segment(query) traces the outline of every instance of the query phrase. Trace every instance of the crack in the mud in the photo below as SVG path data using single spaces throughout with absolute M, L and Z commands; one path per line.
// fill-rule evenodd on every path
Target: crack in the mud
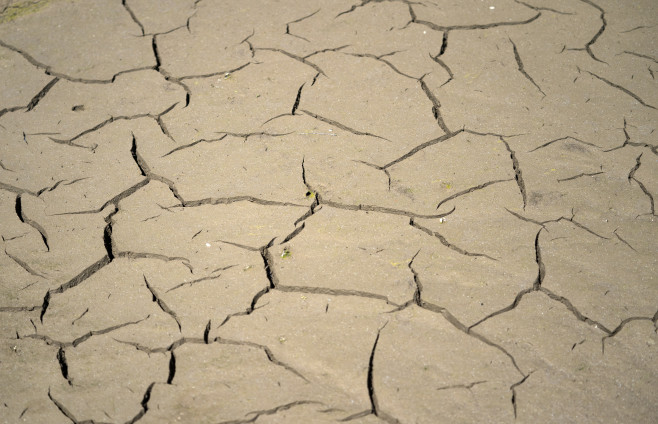
M 224 134 L 224 135 L 218 138 L 214 139 L 200 139 L 193 142 L 185 145 L 181 145 L 173 149 L 161 156 L 161 158 L 163 158 L 172 154 L 178 151 L 193 147 L 194 146 L 201 143 L 211 143 L 223 140 L 225 138 L 229 135 L 228 134 Z
M 22 205 L 22 197 L 23 193 L 16 196 L 15 205 L 15 211 L 18 217 L 21 222 L 26 224 L 33 228 L 39 233 L 42 240 L 46 248 L 46 252 L 50 251 L 47 234 L 45 230 L 40 224 L 33 220 L 27 217 L 23 210 Z
M 475 191 L 483 189 L 491 185 L 507 182 L 513 181 L 513 179 L 502 179 L 500 180 L 495 180 L 486 182 L 469 188 L 456 193 L 441 200 L 438 204 L 436 208 L 437 210 L 444 204 L 449 201 L 454 199 L 471 193 Z
M 303 37 L 296 34 L 291 33 L 290 30 L 290 25 L 296 23 L 300 22 L 313 16 L 317 14 L 322 9 L 318 9 L 310 14 L 297 19 L 286 23 L 286 29 L 285 34 L 288 35 L 301 39 L 307 42 L 311 42 L 309 40 Z
M 258 349 L 262 351 L 265 355 L 269 362 L 270 362 L 277 366 L 284 368 L 286 371 L 290 372 L 303 380 L 307 383 L 310 383 L 310 380 L 306 378 L 303 374 L 291 366 L 283 362 L 276 358 L 276 357 L 268 346 L 246 341 L 239 341 L 217 337 L 213 341 L 213 343 L 225 344 L 226 345 L 245 346 Z
M 127 3 L 127 0 L 122 0 L 121 4 L 127 12 L 136 25 L 137 24 L 141 32 L 141 35 L 144 36 L 145 34 L 145 30 L 143 25 L 132 10 Z
M 655 209 L 655 202 L 654 198 L 652 194 L 646 187 L 642 182 L 635 177 L 635 172 L 640 168 L 641 164 L 641 159 L 643 154 L 641 153 L 636 159 L 636 164 L 631 170 L 628 175 L 628 180 L 630 184 L 631 180 L 638 184 L 643 193 L 648 197 L 650 204 L 650 214 L 656 216 Z
M 451 139 L 465 130 L 461 129 L 451 133 L 447 133 L 437 138 L 432 139 L 417 146 L 412 149 L 408 152 L 401 156 L 395 159 L 381 167 L 382 169 L 386 169 L 392 166 L 405 160 L 414 155 L 420 151 L 426 148 L 445 141 Z
M 38 61 L 28 53 L 20 49 L 1 40 L 0 41 L 0 46 L 10 50 L 20 55 L 33 66 L 43 71 L 47 75 L 75 83 L 92 84 L 110 84 L 114 82 L 118 76 L 130 73 L 153 69 L 153 66 L 140 67 L 121 71 L 115 74 L 109 79 L 93 79 L 77 78 L 58 72 L 54 71 L 52 66 L 47 65 Z
M 537 233 L 535 237 L 534 245 L 535 255 L 535 261 L 537 265 L 538 269 L 537 277 L 533 284 L 533 290 L 539 290 L 542 286 L 546 273 L 545 266 L 543 262 L 541 254 L 541 250 L 539 242 L 539 238 L 544 228 L 542 227 Z
M 526 375 L 519 381 L 511 385 L 510 387 L 511 393 L 512 391 L 511 401 L 513 409 L 514 416 L 515 420 L 517 417 L 517 397 L 516 388 L 522 384 L 529 378 L 532 373 L 532 371 Z
M 77 275 L 57 288 L 49 290 L 44 297 L 40 315 L 40 320 L 43 324 L 43 318 L 47 311 L 50 301 L 52 295 L 61 293 L 80 284 L 93 275 L 108 264 L 110 263 L 110 259 L 107 255 L 89 266 Z
M 600 14 L 599 17 L 602 23 L 599 29 L 595 35 L 587 42 L 584 48 L 574 49 L 570 50 L 585 50 L 590 57 L 594 60 L 598 62 L 608 64 L 596 57 L 591 49 L 591 47 L 599 38 L 603 33 L 607 26 L 607 22 L 604 9 L 599 6 L 590 0 L 579 0 L 585 3 L 598 10 Z
M 515 174 L 515 180 L 521 194 L 523 202 L 523 209 L 525 210 L 527 203 L 527 197 L 525 185 L 519 163 L 514 150 L 512 150 L 509 144 L 505 139 L 501 137 L 500 140 L 505 146 L 510 155 L 510 159 L 512 160 L 513 170 Z
M 400 424 L 400 421 L 386 413 L 382 411 L 376 395 L 374 381 L 374 363 L 376 350 L 382 331 L 388 323 L 388 322 L 378 329 L 376 337 L 372 347 L 368 363 L 367 382 L 367 386 L 371 407 L 370 413 L 390 424 L 396 423 Z
M 254 50 L 258 51 L 258 50 L 278 52 L 305 65 L 310 67 L 319 73 L 326 76 L 325 72 L 321 68 L 315 64 L 307 60 L 306 57 L 302 57 L 289 52 L 282 49 L 276 48 L 255 47 Z
M 313 118 L 343 130 L 351 133 L 355 135 L 364 136 L 368 136 L 380 139 L 390 142 L 392 141 L 381 136 L 367 132 L 363 132 L 349 127 L 338 122 L 303 109 L 297 109 L 301 112 Z
M 541 88 L 527 72 L 525 68 L 517 48 L 516 44 L 509 37 L 509 40 L 513 47 L 513 50 L 518 69 L 518 70 L 527 80 L 531 82 L 544 97 L 546 96 L 545 92 Z
M 417 229 L 431 236 L 436 238 L 440 241 L 442 245 L 462 255 L 473 257 L 484 257 L 497 262 L 497 259 L 485 254 L 469 252 L 451 243 L 442 235 L 438 232 L 434 231 L 415 222 L 413 218 L 411 218 L 409 223 L 412 227 Z
M 448 26 L 443 26 L 424 20 L 412 19 L 412 22 L 421 25 L 425 26 L 435 31 L 442 32 L 460 30 L 477 30 L 494 28 L 506 26 L 516 26 L 528 24 L 536 20 L 541 16 L 541 12 L 537 10 L 537 14 L 530 18 L 522 21 L 515 21 L 497 22 L 485 24 L 460 25 Z
M 436 96 L 432 92 L 424 81 L 424 76 L 417 80 L 420 85 L 422 90 L 425 94 L 432 104 L 432 113 L 437 122 L 439 126 L 444 132 L 446 135 L 453 134 L 449 129 L 445 123 L 441 114 L 440 110 L 441 106 L 440 102 Z
M 133 418 L 126 422 L 126 424 L 133 424 L 140 420 L 149 410 L 148 403 L 150 400 L 152 391 L 154 386 L 155 386 L 156 382 L 152 382 L 148 386 L 140 403 L 142 409 L 136 414 Z
M 558 183 L 578 179 L 584 177 L 592 177 L 597 175 L 604 174 L 604 173 L 605 172 L 601 171 L 600 172 L 588 173 L 582 173 L 569 177 L 560 179 L 556 179 Z
M 618 90 L 626 94 L 631 97 L 642 105 L 649 108 L 656 110 L 656 107 L 646 103 L 644 100 L 634 93 L 622 86 L 612 82 L 607 79 L 588 71 L 584 71 L 603 82 L 609 86 Z
M 571 136 L 564 136 L 566 137 L 562 137 L 555 139 L 551 140 L 533 149 L 528 151 L 528 153 L 547 147 L 554 143 L 565 140 L 572 140 L 591 147 L 599 148 L 598 146 L 592 143 L 587 142 Z
M 147 288 L 152 296 L 152 301 L 156 303 L 163 312 L 172 317 L 175 321 L 179 329 L 179 332 L 182 331 L 181 323 L 175 311 L 170 308 L 166 303 L 160 296 L 156 289 L 151 286 L 148 281 L 145 275 L 143 275 L 144 282 Z
M 454 79 L 454 75 L 451 69 L 443 60 L 439 58 L 440 54 L 433 56 L 429 54 L 430 58 L 447 72 L 449 77 L 446 81 L 438 87 L 442 87 L 450 82 Z

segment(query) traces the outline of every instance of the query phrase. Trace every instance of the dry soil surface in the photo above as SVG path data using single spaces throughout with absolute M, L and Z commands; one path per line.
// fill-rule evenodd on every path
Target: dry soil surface
M 658 3 L 654 0 L 397 0 L 235 0 L 0 0 L 0 421 L 6 423 L 486 423 L 658 423 L 658 225 L 655 212 L 658 193 Z

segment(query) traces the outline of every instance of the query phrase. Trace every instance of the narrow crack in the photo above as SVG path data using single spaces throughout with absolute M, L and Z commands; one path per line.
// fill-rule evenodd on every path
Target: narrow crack
M 146 286 L 152 296 L 152 301 L 156 303 L 160 308 L 164 312 L 170 316 L 174 319 L 179 329 L 179 332 L 182 331 L 181 323 L 177 315 L 165 302 L 159 295 L 157 291 L 150 285 L 145 275 L 142 275 Z
M 320 294 L 334 296 L 352 296 L 380 300 L 396 307 L 401 306 L 389 300 L 386 296 L 374 293 L 356 290 L 344 289 L 336 289 L 321 287 L 297 286 L 279 285 L 275 288 L 279 291 L 291 293 L 314 294 Z
M 597 175 L 604 174 L 604 172 L 600 171 L 601 172 L 587 173 L 580 173 L 580 174 L 565 178 L 560 179 L 556 179 L 558 183 L 578 179 L 584 177 L 592 177 Z
M 182 150 L 193 147 L 194 146 L 201 143 L 212 143 L 217 142 L 222 140 L 228 136 L 228 134 L 224 134 L 224 135 L 218 138 L 212 139 L 200 139 L 193 142 L 185 145 L 181 145 L 173 149 L 161 156 L 161 158 L 163 158 L 181 150 Z
M 309 61 L 305 58 L 286 51 L 282 49 L 276 48 L 269 48 L 257 47 L 253 50 L 271 51 L 280 53 L 301 63 L 312 68 L 317 72 L 325 76 L 326 76 L 325 72 L 321 68 L 315 64 Z
M 498 22 L 483 24 L 462 25 L 444 26 L 438 25 L 429 21 L 419 20 L 414 17 L 411 22 L 425 26 L 433 30 L 441 32 L 460 30 L 470 30 L 487 29 L 506 26 L 514 26 L 525 25 L 538 19 L 541 15 L 541 11 L 537 11 L 537 14 L 530 18 L 522 21 L 512 21 Z
M 417 78 L 402 72 L 397 67 L 387 60 L 383 59 L 383 57 L 392 55 L 398 52 L 389 53 L 377 56 L 377 55 L 365 53 L 343 53 L 350 56 L 365 58 L 370 58 L 378 61 L 383 63 L 393 70 L 396 73 L 404 77 L 415 80 L 419 80 Z
M 475 191 L 483 189 L 491 185 L 512 181 L 512 179 L 502 179 L 500 180 L 495 180 L 486 182 L 476 186 L 474 186 L 456 193 L 444 199 L 439 202 L 436 208 L 437 210 L 444 204 L 449 201 L 454 199 L 471 193 Z
M 206 74 L 199 74 L 183 76 L 176 79 L 181 81 L 189 79 L 203 79 L 212 77 L 217 76 L 221 76 L 225 77 L 241 70 L 252 64 L 252 62 L 247 62 L 237 67 L 229 70 L 227 70 L 214 72 Z
M 523 209 L 525 210 L 527 203 L 527 197 L 525 185 L 519 163 L 514 150 L 512 150 L 508 142 L 501 137 L 500 139 L 504 144 L 507 150 L 510 154 L 510 157 L 512 161 L 513 168 L 515 175 L 515 180 L 522 196 L 523 202 Z
M 556 294 L 541 286 L 538 290 L 542 292 L 548 296 L 553 300 L 557 301 L 563 304 L 578 320 L 586 323 L 604 332 L 604 333 L 611 334 L 610 330 L 600 323 L 582 314 L 569 300 L 562 296 Z
M 246 416 L 253 415 L 255 416 L 246 421 L 240 420 L 234 423 L 253 422 L 257 420 L 262 416 L 274 415 L 282 411 L 288 410 L 296 406 L 307 405 L 324 405 L 322 402 L 309 400 L 300 400 L 281 405 L 270 409 L 250 412 L 247 413 Z M 218 424 L 227 424 L 232 423 L 235 421 L 226 421 Z
M 607 26 L 607 21 L 605 15 L 605 11 L 599 6 L 590 0 L 579 0 L 585 3 L 598 10 L 600 13 L 601 26 L 595 35 L 585 45 L 584 49 L 591 58 L 596 61 L 602 63 L 607 63 L 597 58 L 592 51 L 591 47 L 598 39 L 602 35 L 605 30 Z M 583 50 L 581 49 L 573 49 L 576 50 Z
M 368 365 L 367 380 L 367 386 L 371 407 L 370 413 L 390 424 L 396 423 L 400 423 L 400 421 L 393 417 L 382 411 L 376 395 L 374 381 L 374 366 L 375 354 L 382 330 L 387 326 L 388 322 L 378 329 L 377 334 L 371 352 Z
M 439 126 L 444 132 L 447 135 L 452 133 L 448 128 L 445 123 L 442 116 L 440 111 L 441 105 L 438 99 L 432 92 L 424 81 L 424 76 L 418 80 L 422 90 L 425 94 L 432 104 L 432 113 L 436 120 Z
M 420 151 L 426 148 L 445 141 L 451 139 L 465 130 L 461 129 L 457 131 L 452 133 L 447 133 L 437 138 L 430 140 L 415 147 L 408 152 L 401 156 L 393 160 L 380 168 L 386 169 L 392 166 L 405 160 L 414 155 Z
M 313 118 L 351 133 L 355 135 L 365 136 L 369 136 L 384 140 L 390 142 L 392 141 L 383 137 L 367 132 L 362 132 L 344 125 L 338 122 L 303 109 L 297 109 L 300 111 L 309 116 L 313 117 Z
M 449 77 L 444 83 L 439 86 L 442 87 L 450 82 L 454 79 L 454 75 L 452 71 L 448 65 L 441 59 L 439 58 L 440 54 L 435 55 L 437 56 L 431 56 L 433 55 L 429 54 L 430 58 L 436 63 L 440 66 L 448 73 Z
M 574 13 L 564 12 L 554 9 L 546 7 L 541 7 L 532 5 L 519 0 L 514 0 L 516 3 L 521 4 L 527 7 L 536 11 L 546 10 L 557 14 L 564 15 L 574 15 Z
M 49 386 L 48 392 L 48 396 L 51 401 L 63 415 L 74 423 L 77 424 L 81 424 L 75 417 L 63 404 L 53 397 L 51 391 L 50 387 Z
M 173 382 L 176 372 L 176 359 L 173 347 L 170 351 L 170 360 L 168 366 L 169 371 L 167 379 L 166 384 L 170 385 L 174 383 Z
M 529 378 L 532 373 L 533 372 L 531 372 L 526 375 L 519 381 L 515 383 L 510 386 L 510 390 L 512 391 L 511 401 L 513 409 L 514 417 L 516 420 L 517 416 L 517 397 L 516 388 L 522 384 Z
M 33 110 L 38 104 L 41 100 L 60 79 L 61 78 L 55 77 L 38 93 L 34 96 L 26 107 L 26 112 Z
M 539 92 L 545 97 L 546 95 L 544 91 L 541 88 L 527 72 L 524 67 L 524 65 L 518 51 L 516 44 L 509 38 L 508 38 L 513 47 L 513 50 L 518 69 L 521 74 L 536 87 Z
M 223 274 L 219 274 L 214 272 L 210 275 L 189 281 L 182 282 L 165 291 L 165 294 L 183 287 L 190 287 L 195 284 L 205 281 L 208 281 L 217 279 Z M 221 268 L 221 270 L 226 270 L 236 265 L 232 265 L 227 267 Z
M 572 140 L 588 146 L 594 147 L 598 149 L 599 147 L 596 145 L 592 143 L 586 142 L 577 138 L 570 136 L 564 136 L 566 137 L 562 137 L 555 139 L 551 140 L 533 149 L 528 151 L 530 153 L 549 146 L 553 144 L 554 143 L 565 140 Z
M 118 76 L 134 72 L 138 72 L 140 71 L 154 69 L 153 66 L 140 67 L 121 71 L 115 74 L 109 79 L 95 79 L 77 78 L 61 73 L 54 71 L 51 66 L 41 63 L 28 53 L 20 49 L 1 40 L 0 41 L 0 46 L 10 50 L 20 55 L 33 66 L 43 71 L 47 75 L 75 83 L 94 84 L 110 84 L 114 82 Z
M 393 215 L 400 215 L 413 218 L 439 219 L 449 215 L 455 211 L 455 206 L 450 211 L 443 213 L 430 215 L 413 213 L 414 212 L 385 207 L 370 205 L 365 205 L 361 204 L 357 205 L 348 204 L 344 204 L 327 200 L 322 200 L 322 204 L 331 207 L 338 209 L 356 211 L 376 212 Z
M 494 261 L 498 260 L 486 254 L 475 253 L 464 250 L 455 245 L 448 242 L 446 238 L 439 233 L 423 226 L 415 222 L 413 218 L 411 218 L 409 223 L 412 227 L 417 229 L 431 236 L 436 238 L 440 241 L 442 245 L 462 255 L 473 257 L 484 257 Z
M 656 110 L 656 107 L 646 103 L 637 95 L 629 90 L 602 77 L 589 71 L 584 71 L 592 76 L 598 79 L 611 87 L 623 92 L 637 101 L 642 105 L 649 108 Z M 582 0 L 580 1 L 586 1 Z
M 605 354 L 605 342 L 606 340 L 615 336 L 628 324 L 635 321 L 647 321 L 654 322 L 657 314 L 658 316 L 658 312 L 652 317 L 629 317 L 622 320 L 620 324 L 613 330 L 608 334 L 601 339 L 602 354 Z
M 296 111 L 299 105 L 301 97 L 302 90 L 305 84 L 305 83 L 301 85 L 298 90 L 295 101 L 292 108 L 291 115 L 295 116 L 295 111 Z
M 133 21 L 137 24 L 141 32 L 142 37 L 143 36 L 145 35 L 145 31 L 144 27 L 130 7 L 128 6 L 127 1 L 128 0 L 122 0 L 122 5 L 130 16 Z
M 636 163 L 629 173 L 628 178 L 630 184 L 631 180 L 636 182 L 644 194 L 648 197 L 650 204 L 650 215 L 656 215 L 655 210 L 655 201 L 653 196 L 651 192 L 647 189 L 645 185 L 635 177 L 635 172 L 640 168 L 641 164 L 641 158 L 643 154 L 641 153 L 636 159 Z
M 21 222 L 26 224 L 35 229 L 39 233 L 47 252 L 51 251 L 50 250 L 48 240 L 48 236 L 45 228 L 35 221 L 30 219 L 26 215 L 23 210 L 22 205 L 22 194 L 20 194 L 16 197 L 15 206 L 15 210 L 18 217 Z
M 270 349 L 270 348 L 265 345 L 261 345 L 256 343 L 244 341 L 238 341 L 229 339 L 225 339 L 220 337 L 216 337 L 212 342 L 221 344 L 239 346 L 245 346 L 258 349 L 262 351 L 266 356 L 269 362 L 275 365 L 283 368 L 287 371 L 290 372 L 303 380 L 307 383 L 311 382 L 301 373 L 297 370 L 291 366 L 277 359 Z
M 297 19 L 286 23 L 286 29 L 285 34 L 288 35 L 301 39 L 307 42 L 311 42 L 309 40 L 305 38 L 290 32 L 290 25 L 296 23 L 300 22 L 313 16 L 317 14 L 322 9 L 318 9 L 310 14 Z
M 71 288 L 75 287 L 83 282 L 111 262 L 108 256 L 104 256 L 103 258 L 92 264 L 77 275 L 57 288 L 49 290 L 44 297 L 41 309 L 40 318 L 41 323 L 43 323 L 43 319 L 49 306 L 52 294 L 60 294 Z
M 158 181 L 166 185 L 174 196 L 180 203 L 181 205 L 185 205 L 185 201 L 179 193 L 174 183 L 170 180 L 157 174 L 153 173 L 147 163 L 139 153 L 136 142 L 136 139 L 133 133 L 133 146 L 131 150 L 132 155 L 141 173 L 146 176 L 146 181 L 153 180 Z
M 136 414 L 133 418 L 126 422 L 126 424 L 133 424 L 140 420 L 147 413 L 149 409 L 148 404 L 151 398 L 151 394 L 154 386 L 157 383 L 153 382 L 148 386 L 140 403 L 142 409 Z
M 625 54 L 630 55 L 641 58 L 649 60 L 657 64 L 658 64 L 658 59 L 655 58 L 651 56 L 638 53 L 630 51 L 624 51 L 620 54 Z
M 436 388 L 437 391 L 447 390 L 460 389 L 465 389 L 470 391 L 474 386 L 481 384 L 487 383 L 487 381 L 482 380 L 466 384 L 458 384 L 443 386 Z
M 536 279 L 533 284 L 533 290 L 539 290 L 542 286 L 546 273 L 544 264 L 542 258 L 541 254 L 541 250 L 539 242 L 539 238 L 541 233 L 544 229 L 543 227 L 537 232 L 534 243 L 535 257 L 535 261 L 538 267 L 538 271 Z
M 69 379 L 68 365 L 64 346 L 60 346 L 57 355 L 57 360 L 59 364 L 60 370 L 63 377 L 67 382 L 72 387 L 72 382 L 70 378 Z
M 617 233 L 618 228 L 613 231 L 613 233 L 617 238 L 620 241 L 627 246 L 632 250 L 637 253 L 637 250 L 624 239 Z
M 4 252 L 7 257 L 8 257 L 28 273 L 33 276 L 42 278 L 47 279 L 48 277 L 34 269 L 26 262 L 15 256 L 9 253 L 5 247 Z

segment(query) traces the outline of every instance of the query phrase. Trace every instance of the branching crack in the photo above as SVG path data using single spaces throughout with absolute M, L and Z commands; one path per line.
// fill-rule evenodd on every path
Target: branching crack
M 600 12 L 600 19 L 602 23 L 599 29 L 595 35 L 587 43 L 584 48 L 584 49 L 591 58 L 597 62 L 606 63 L 595 56 L 590 47 L 598 40 L 605 30 L 607 26 L 607 21 L 605 15 L 605 11 L 601 7 L 594 3 L 590 0 L 580 0 L 583 2 L 591 6 L 596 9 Z M 581 49 L 572 49 L 575 50 L 583 50 Z
M 313 16 L 317 14 L 320 10 L 319 8 L 318 10 L 310 14 L 297 19 L 286 23 L 286 29 L 285 34 L 288 35 L 301 39 L 307 42 L 311 42 L 309 40 L 305 38 L 290 32 L 290 25 L 296 23 L 300 22 Z

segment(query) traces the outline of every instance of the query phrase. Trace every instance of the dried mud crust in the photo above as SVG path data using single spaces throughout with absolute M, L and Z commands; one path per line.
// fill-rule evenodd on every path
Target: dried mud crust
M 10 423 L 262 423 L 613 422 L 658 422 L 658 279 L 656 198 L 658 191 L 657 3 L 649 0 L 624 3 L 608 0 L 331 1 L 91 0 L 0 0 L 0 236 L 0 421 Z

